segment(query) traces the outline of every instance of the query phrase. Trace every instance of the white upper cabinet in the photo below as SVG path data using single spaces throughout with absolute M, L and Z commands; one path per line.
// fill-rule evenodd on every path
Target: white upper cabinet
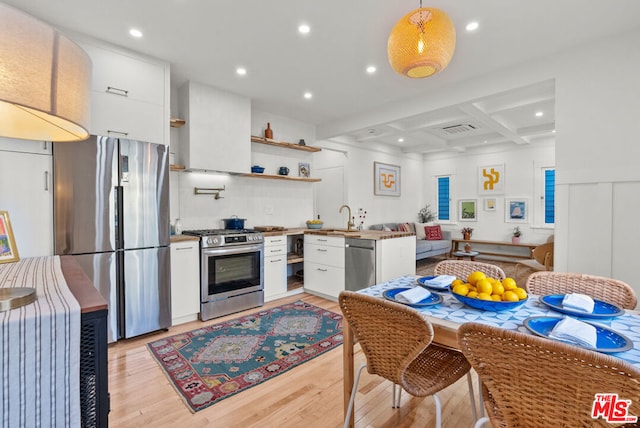
M 251 144 L 250 140 L 251 126 L 251 99 L 216 88 L 193 82 L 187 82 L 179 90 L 179 99 L 181 115 L 186 119 L 186 124 L 181 130 L 179 160 L 187 169 L 194 170 L 231 172 L 238 173 L 249 173 L 251 163 Z
M 170 73 L 169 64 L 95 41 L 79 38 L 78 42 L 85 50 L 92 60 L 91 124 L 90 134 L 120 137 L 168 145 L 169 141 L 169 113 Z

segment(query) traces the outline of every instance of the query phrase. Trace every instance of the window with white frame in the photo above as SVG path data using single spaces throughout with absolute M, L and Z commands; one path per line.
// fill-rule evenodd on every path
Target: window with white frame
M 450 176 L 438 176 L 436 180 L 437 220 L 442 222 L 446 222 L 451 221 L 451 217 L 450 194 L 451 191 L 450 186 L 451 181 Z

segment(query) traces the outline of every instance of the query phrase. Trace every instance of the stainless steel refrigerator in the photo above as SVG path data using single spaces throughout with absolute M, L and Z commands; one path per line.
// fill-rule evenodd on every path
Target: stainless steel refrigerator
M 171 321 L 170 282 L 168 148 L 163 145 L 109 137 L 93 136 L 87 140 L 79 142 L 54 143 L 53 151 L 54 169 L 54 193 L 55 255 L 73 255 L 109 304 L 109 342 L 170 327 Z

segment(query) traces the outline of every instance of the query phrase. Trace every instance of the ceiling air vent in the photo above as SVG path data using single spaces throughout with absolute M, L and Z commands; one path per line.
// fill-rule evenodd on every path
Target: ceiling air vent
M 478 128 L 474 125 L 470 124 L 456 124 L 458 125 L 454 125 L 443 127 L 442 129 L 445 133 L 450 134 L 457 134 L 475 131 Z

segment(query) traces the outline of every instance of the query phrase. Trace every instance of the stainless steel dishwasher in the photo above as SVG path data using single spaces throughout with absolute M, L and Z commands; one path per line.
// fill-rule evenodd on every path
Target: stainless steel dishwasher
M 368 287 L 375 284 L 376 271 L 375 258 L 375 240 L 364 239 L 346 238 L 345 241 L 345 290 L 356 291 Z

